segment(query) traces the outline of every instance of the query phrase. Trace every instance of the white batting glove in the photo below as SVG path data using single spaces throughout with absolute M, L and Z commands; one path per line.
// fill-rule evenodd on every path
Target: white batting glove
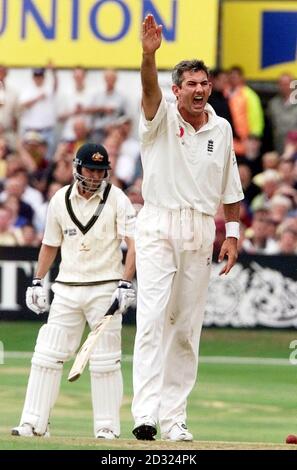
M 116 313 L 123 314 L 134 302 L 135 304 L 136 294 L 135 290 L 133 287 L 132 282 L 123 280 L 120 280 L 117 288 L 113 294 L 111 300 L 111 304 L 117 299 L 119 303 L 119 307 Z
M 37 278 L 34 278 L 32 282 L 32 286 L 27 288 L 26 293 L 26 304 L 28 308 L 38 315 L 45 312 L 47 308 L 46 301 L 46 297 L 45 292 L 42 286 L 41 279 Z

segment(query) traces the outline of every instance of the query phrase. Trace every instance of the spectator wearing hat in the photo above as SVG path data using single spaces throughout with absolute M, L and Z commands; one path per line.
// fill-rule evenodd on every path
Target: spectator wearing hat
M 19 100 L 21 112 L 20 121 L 20 131 L 22 136 L 28 131 L 34 131 L 42 135 L 48 146 L 47 159 L 51 159 L 54 153 L 55 141 L 56 111 L 56 105 L 55 100 L 58 83 L 56 70 L 51 66 L 53 80 L 51 84 L 45 80 L 45 68 L 34 68 L 32 74 L 32 83 L 25 87 L 21 93 Z
M 261 188 L 261 191 L 252 201 L 251 207 L 253 211 L 255 211 L 261 208 L 265 207 L 267 208 L 271 199 L 276 192 L 279 186 L 281 179 L 281 177 L 277 171 L 272 169 L 264 171 L 263 173 L 257 175 L 253 178 L 253 182 Z
M 46 140 L 42 133 L 35 131 L 28 131 L 23 135 L 23 139 L 19 142 L 18 146 L 18 150 L 24 164 L 29 173 L 42 172 L 48 166 L 48 162 L 46 158 L 48 149 L 47 141 Z

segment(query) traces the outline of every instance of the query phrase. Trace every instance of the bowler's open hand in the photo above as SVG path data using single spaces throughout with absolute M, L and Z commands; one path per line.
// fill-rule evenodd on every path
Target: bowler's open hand
M 223 274 L 227 275 L 235 264 L 238 256 L 237 244 L 237 240 L 236 238 L 230 237 L 225 240 L 222 245 L 218 259 L 219 262 L 222 262 L 226 255 L 228 260 L 227 263 L 222 269 L 219 274 L 221 275 Z
M 162 40 L 162 25 L 157 25 L 154 18 L 152 14 L 148 14 L 144 20 L 142 27 L 142 44 L 143 52 L 147 54 L 153 53 L 160 47 Z

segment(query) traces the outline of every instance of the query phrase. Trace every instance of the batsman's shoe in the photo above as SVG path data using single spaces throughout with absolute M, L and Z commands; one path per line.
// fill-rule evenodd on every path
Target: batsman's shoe
M 11 435 L 15 436 L 26 437 L 32 437 L 36 436 L 45 437 L 50 437 L 50 433 L 48 427 L 45 433 L 41 435 L 34 432 L 34 429 L 31 424 L 27 423 L 25 423 L 21 425 L 16 427 L 11 430 Z
M 112 431 L 108 429 L 100 429 L 96 434 L 96 438 L 102 439 L 106 439 L 111 440 L 116 439 L 120 436 L 117 435 Z
M 162 435 L 162 439 L 166 440 L 177 441 L 193 441 L 193 436 L 188 430 L 185 424 L 183 423 L 175 423 L 167 433 L 163 433 Z
M 138 424 L 136 424 L 132 432 L 134 432 L 133 433 L 137 440 L 147 440 L 152 441 L 150 440 L 155 440 L 154 436 L 156 435 L 157 431 L 156 425 L 154 421 L 152 420 L 146 420 L 145 422 Z

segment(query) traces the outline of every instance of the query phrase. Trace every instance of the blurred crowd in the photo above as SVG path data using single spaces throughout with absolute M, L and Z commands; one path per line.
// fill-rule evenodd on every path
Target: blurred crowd
M 72 182 L 72 161 L 78 147 L 88 141 L 103 143 L 109 154 L 112 168 L 111 182 L 123 189 L 139 211 L 143 203 L 141 194 L 142 176 L 139 143 L 133 131 L 137 126 L 128 101 L 117 89 L 118 72 L 114 70 L 105 70 L 97 89 L 88 85 L 86 69 L 79 67 L 74 68 L 66 91 L 59 89 L 59 71 L 50 65 L 46 68 L 33 69 L 30 80 L 19 90 L 12 89 L 7 79 L 8 69 L 0 65 L 0 246 L 39 246 L 42 240 L 48 203 L 53 194 L 61 187 Z M 276 254 L 297 254 L 297 107 L 292 75 L 284 73 L 279 79 L 277 93 L 266 102 L 246 83 L 242 69 L 236 66 L 227 71 L 217 70 L 210 72 L 214 90 L 209 100 L 217 114 L 229 120 L 234 134 L 234 143 L 245 199 L 241 204 L 241 228 L 240 251 L 245 253 Z M 225 236 L 223 213 L 220 209 L 216 217 L 217 233 L 215 248 L 216 252 Z

